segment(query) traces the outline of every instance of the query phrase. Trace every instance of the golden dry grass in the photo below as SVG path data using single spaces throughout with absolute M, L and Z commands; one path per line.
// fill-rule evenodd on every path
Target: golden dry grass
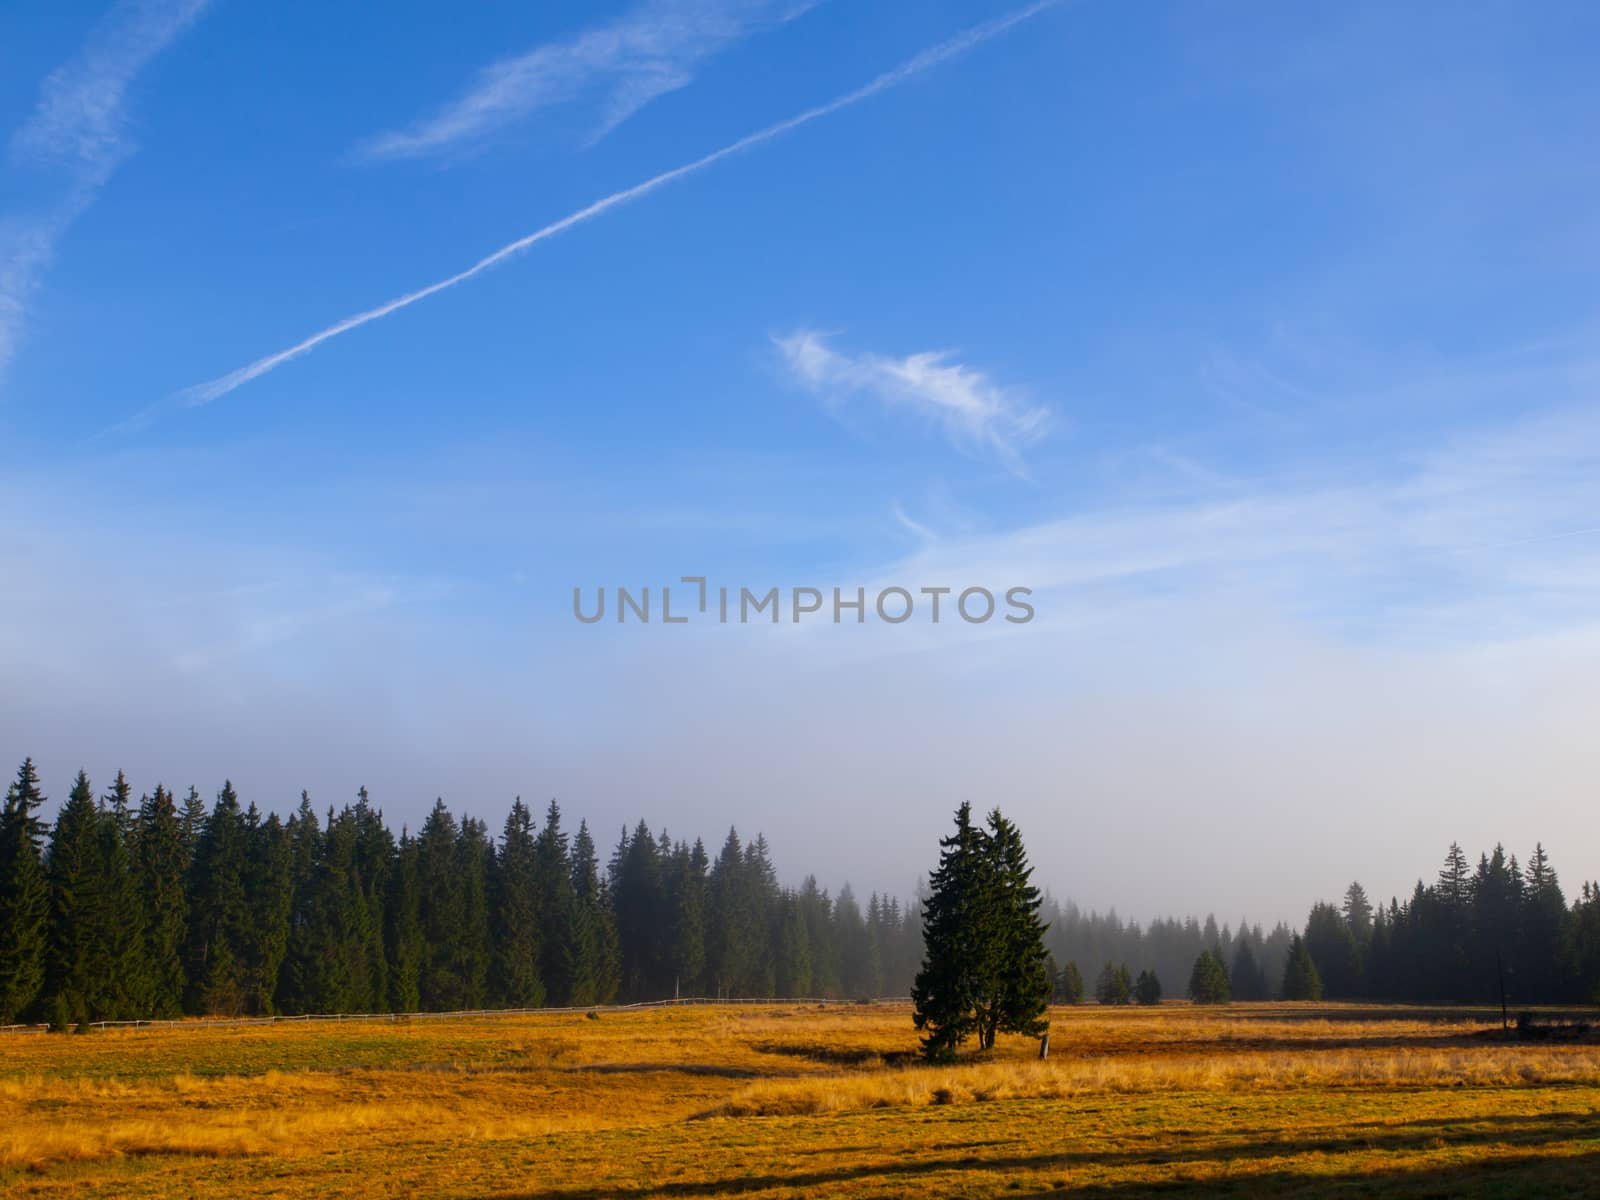
M 320 1024 L 9 1036 L 0 1041 L 0 1190 L 9 1195 L 169 1196 L 359 1196 L 382 1194 L 518 1197 L 557 1200 L 615 1195 L 990 1195 L 1019 1190 L 1135 1194 L 1161 1184 L 1272 1194 L 1341 1181 L 1397 1194 L 1455 1194 L 1484 1171 L 1499 1171 L 1509 1194 L 1580 1194 L 1600 1151 L 1600 1046 L 1485 1042 L 1486 1021 L 1469 1015 L 1335 1006 L 1235 1006 L 1227 1009 L 1057 1010 L 1049 1061 L 1038 1062 L 1035 1043 L 1017 1038 L 983 1060 L 943 1068 L 918 1065 L 907 1009 L 847 1007 L 683 1008 L 585 1018 L 569 1014 L 372 1025 Z
M 1221 1092 L 1241 1090 L 1326 1090 L 1353 1087 L 1497 1087 L 1569 1084 L 1600 1087 L 1600 1062 L 1591 1048 L 1568 1048 L 1527 1051 L 1509 1046 L 1465 1051 L 1343 1051 L 1312 1055 L 1290 1052 L 1143 1059 L 1057 1060 L 1046 1062 L 1008 1062 L 900 1069 L 867 1075 L 842 1075 L 819 1079 L 765 1081 L 746 1088 L 705 1116 L 769 1116 L 909 1105 L 985 1102 L 1004 1099 L 1053 1099 L 1103 1093 L 1130 1095 L 1158 1092 Z

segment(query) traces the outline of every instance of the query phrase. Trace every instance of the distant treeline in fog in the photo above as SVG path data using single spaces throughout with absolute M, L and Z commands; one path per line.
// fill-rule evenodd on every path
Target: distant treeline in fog
M 498 831 L 437 803 L 418 831 L 393 835 L 363 790 L 353 804 L 319 813 L 306 796 L 287 820 L 245 804 L 227 784 L 209 808 L 192 787 L 182 801 L 163 787 L 137 799 L 121 773 L 103 796 L 80 773 L 51 825 L 37 816 L 45 799 L 31 759 L 21 766 L 0 811 L 0 1022 L 47 1021 L 55 1025 L 152 1016 L 426 1011 L 595 1004 L 685 996 L 856 998 L 907 994 L 921 958 L 920 904 L 874 894 L 863 905 L 847 886 L 832 896 L 810 876 L 796 889 L 779 886 L 764 837 L 745 842 L 732 830 L 716 852 L 640 824 L 622 832 L 604 860 L 585 822 L 569 833 L 554 801 L 540 818 L 517 800 Z M 1317 905 L 1302 939 L 1328 997 L 1438 1002 L 1495 1000 L 1502 977 L 1514 1003 L 1593 999 L 1600 984 L 1600 890 L 1588 884 L 1570 909 L 1541 848 L 1524 871 L 1498 850 L 1473 869 L 1455 847 L 1436 885 L 1419 888 L 1405 904 L 1370 905 L 1357 884 L 1341 906 Z M 1281 994 L 1296 932 L 1166 919 L 1139 926 L 1047 899 L 1042 912 L 1063 1000 L 1095 995 L 1097 978 L 1150 974 L 1170 998 L 1183 995 L 1202 955 L 1220 958 L 1234 999 L 1265 999 Z
M 1108 966 L 1128 966 L 1127 976 L 1151 971 L 1168 997 L 1187 995 L 1199 956 L 1210 950 L 1226 970 L 1228 994 L 1235 1000 L 1277 999 L 1285 996 L 1285 970 L 1298 937 L 1315 968 L 1314 986 L 1325 999 L 1433 1003 L 1498 1003 L 1503 996 L 1509 1004 L 1600 1003 L 1600 884 L 1585 882 L 1570 906 L 1548 855 L 1540 844 L 1524 866 L 1499 845 L 1472 864 L 1458 845 L 1452 844 L 1432 885 L 1419 880 L 1408 898 L 1373 904 L 1361 883 L 1351 883 L 1341 901 L 1314 904 L 1302 932 L 1281 924 L 1268 933 L 1242 922 L 1236 930 L 1207 921 L 1161 919 L 1143 927 L 1046 901 L 1042 915 L 1052 923 L 1046 941 L 1059 965 L 1058 979 L 1073 963 L 1084 991 L 1094 998 Z M 1077 985 L 1062 978 L 1057 995 L 1069 1001 Z M 1305 980 L 1299 979 L 1288 998 L 1305 998 Z
M 1220 949 L 1225 963 L 1234 965 L 1236 999 L 1267 999 L 1275 996 L 1294 932 L 1282 922 L 1270 931 L 1242 920 L 1236 930 L 1208 915 L 1205 920 L 1162 918 L 1143 924 L 1122 921 L 1117 915 L 1082 911 L 1070 902 L 1059 903 L 1047 895 L 1041 909 L 1040 917 L 1050 923 L 1045 942 L 1058 967 L 1057 999 L 1069 1003 L 1075 999 L 1071 986 L 1059 978 L 1070 963 L 1077 968 L 1086 985 L 1087 999 L 1095 999 L 1095 980 L 1106 964 L 1129 967 L 1132 976 L 1150 972 L 1160 980 L 1167 997 L 1181 997 L 1196 959 L 1205 952 Z

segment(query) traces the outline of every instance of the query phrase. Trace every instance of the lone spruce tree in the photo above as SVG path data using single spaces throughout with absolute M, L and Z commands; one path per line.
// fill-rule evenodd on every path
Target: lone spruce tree
M 932 1060 L 949 1059 L 966 1039 L 976 1036 L 981 1049 L 991 1049 L 999 1032 L 1011 1032 L 1037 1036 L 1049 1027 L 1044 1016 L 1052 988 L 1043 939 L 1045 926 L 1038 920 L 1039 893 L 1030 883 L 1031 873 L 1017 828 L 994 810 L 985 829 L 973 825 L 969 803 L 957 810 L 955 834 L 941 840 L 941 862 L 930 878 L 930 895 L 924 906 L 924 962 L 912 989 L 916 1028 L 924 1030 L 923 1053 Z
M 1052 989 L 1044 938 L 1047 925 L 1039 919 L 1040 893 L 1031 883 L 1031 870 L 1018 828 L 996 809 L 988 817 L 987 843 L 991 888 L 988 899 L 997 936 L 989 945 L 990 993 L 980 1037 L 982 1048 L 991 1049 L 999 1031 L 1039 1038 L 1047 1031 L 1049 1023 L 1045 1015 Z
M 991 932 L 986 926 L 983 898 L 988 889 L 983 832 L 972 824 L 970 803 L 963 802 L 957 810 L 955 833 L 941 840 L 940 863 L 929 879 L 930 894 L 923 907 L 924 962 L 912 989 L 915 1028 L 927 1031 L 921 1043 L 928 1059 L 948 1059 L 978 1028 L 977 1008 L 983 970 L 983 941 Z

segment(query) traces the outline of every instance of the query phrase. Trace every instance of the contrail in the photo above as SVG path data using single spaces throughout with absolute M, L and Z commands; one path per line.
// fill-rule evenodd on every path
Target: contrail
M 854 91 L 760 130 L 697 159 L 605 197 L 499 249 L 457 273 L 342 320 L 281 351 L 268 355 L 217 379 L 187 388 L 177 394 L 190 406 L 205 405 L 289 361 L 308 353 L 323 343 L 456 286 L 554 236 L 726 158 L 771 140 L 796 128 L 856 104 L 947 61 L 1062 2 L 1058 0 L 1038 0 L 1033 4 L 972 28 L 919 54 Z

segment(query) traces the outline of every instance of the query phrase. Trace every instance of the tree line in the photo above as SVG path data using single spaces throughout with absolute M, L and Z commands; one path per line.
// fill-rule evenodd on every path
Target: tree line
M 1408 899 L 1373 904 L 1359 881 L 1351 884 L 1338 904 L 1321 901 L 1311 907 L 1303 933 L 1280 924 L 1268 934 L 1244 921 L 1236 930 L 1207 921 L 1163 919 L 1146 927 L 1044 900 L 1057 1003 L 1077 1003 L 1091 997 L 1104 1004 L 1153 1003 L 1162 997 L 1161 979 L 1188 979 L 1185 996 L 1200 1003 L 1276 999 L 1362 1000 L 1411 1003 L 1600 1003 L 1600 883 L 1585 882 L 1570 904 L 1542 843 L 1524 866 L 1501 846 L 1480 855 L 1475 867 L 1457 844 L 1452 844 L 1433 884 L 1418 881 Z M 1079 963 L 1104 962 L 1090 989 Z
M 1274 986 L 1254 956 L 1248 936 L 1237 940 L 1231 967 L 1221 944 L 1200 952 L 1190 969 L 1185 997 L 1197 1004 L 1225 1004 L 1234 999 L 1264 1000 L 1268 999 L 1321 1000 L 1321 984 L 1315 980 L 1314 968 L 1300 936 L 1291 934 L 1279 985 Z M 1096 1002 L 1104 1005 L 1159 1004 L 1167 993 L 1156 970 L 1142 968 L 1136 979 L 1126 961 L 1120 964 L 1108 959 L 1096 979 L 1093 995 Z M 1084 979 L 1075 961 L 1070 961 L 1055 974 L 1054 1001 L 1064 1004 L 1082 1004 L 1086 997 Z
M 1149 975 L 1144 992 L 1147 997 L 1173 987 L 1190 978 L 1197 959 L 1208 951 L 1227 966 L 1232 999 L 1265 1000 L 1277 995 L 1295 931 L 1282 922 L 1269 930 L 1243 919 L 1235 927 L 1214 918 L 1159 918 L 1145 925 L 1121 919 L 1115 912 L 1100 914 L 1045 895 L 1040 915 L 1048 924 L 1046 943 L 1052 960 L 1057 1002 L 1070 1003 L 1092 998 L 1113 1004 L 1131 1001 L 1140 976 Z M 1116 977 L 1126 971 L 1126 997 Z
M 717 854 L 639 823 L 622 832 L 604 863 L 585 821 L 570 835 L 553 800 L 540 823 L 518 798 L 496 838 L 482 820 L 453 814 L 440 799 L 416 833 L 393 835 L 363 789 L 352 804 L 320 816 L 306 794 L 288 820 L 243 803 L 228 783 L 208 807 L 193 787 L 182 800 L 163 786 L 136 799 L 123 774 L 99 797 L 81 771 L 50 825 L 37 815 L 45 800 L 33 762 L 24 761 L 0 810 L 0 1024 L 37 1019 L 57 1024 L 173 1016 L 425 1011 L 594 1004 L 696 995 L 865 997 L 908 992 L 922 947 L 917 913 L 896 899 L 871 895 L 864 909 L 847 885 L 834 897 L 811 877 L 794 889 L 779 886 L 764 836 L 745 843 L 732 829 Z
M 621 833 L 605 862 L 585 822 L 570 834 L 554 801 L 540 820 L 518 799 L 495 836 L 484 822 L 437 803 L 418 831 L 393 835 L 363 790 L 345 808 L 318 813 L 306 795 L 286 820 L 243 803 L 229 784 L 208 807 L 192 786 L 182 799 L 162 786 L 136 799 L 122 774 L 99 796 L 81 771 L 51 824 L 38 816 L 46 801 L 31 759 L 20 766 L 0 811 L 0 1023 L 313 1012 L 421 1011 L 590 1004 L 696 995 L 852 998 L 909 993 L 923 958 L 927 904 L 871 895 L 864 907 L 847 886 L 832 896 L 810 876 L 797 889 L 779 886 L 764 837 L 745 842 L 732 830 L 717 853 L 639 824 Z M 1439 1003 L 1508 1002 L 1600 1002 L 1600 884 L 1585 882 L 1570 903 L 1542 845 L 1523 866 L 1499 846 L 1473 863 L 1453 844 L 1433 884 L 1419 881 L 1408 899 L 1375 904 L 1353 883 L 1340 902 L 1315 904 L 1303 929 L 1164 918 L 1143 926 L 1042 896 L 1034 913 L 1047 953 L 1044 969 L 1055 1002 L 1317 998 Z
M 1409 898 L 1373 905 L 1361 884 L 1352 882 L 1340 903 L 1320 902 L 1309 911 L 1304 940 L 1327 997 L 1432 1003 L 1456 1001 L 1498 1002 L 1502 995 L 1512 1004 L 1600 1003 L 1600 884 L 1585 881 L 1570 904 L 1542 843 L 1523 866 L 1499 844 L 1472 864 L 1458 844 L 1451 844 L 1433 884 L 1418 880 Z

